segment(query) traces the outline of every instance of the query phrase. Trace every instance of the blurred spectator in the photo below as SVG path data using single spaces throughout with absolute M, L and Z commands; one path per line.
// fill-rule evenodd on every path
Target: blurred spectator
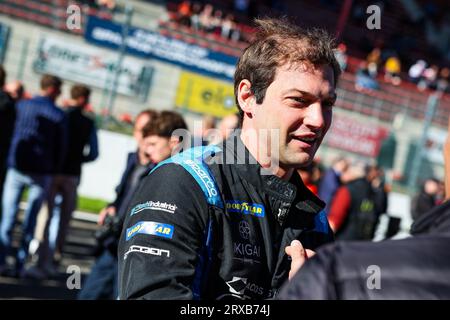
M 326 206 L 324 209 L 327 214 L 328 214 L 331 204 L 333 198 L 338 188 L 340 187 L 342 183 L 340 178 L 342 173 L 347 170 L 349 164 L 348 160 L 342 157 L 338 157 L 333 160 L 331 167 L 326 171 L 320 183 L 318 193 L 319 197 L 325 202 Z
M 98 257 L 90 273 L 78 295 L 78 299 L 88 300 L 109 299 L 115 299 L 117 295 L 117 240 L 120 235 L 121 229 L 119 221 L 122 215 L 126 214 L 130 199 L 133 193 L 138 186 L 141 179 L 148 174 L 154 166 L 150 161 L 149 156 L 146 152 L 144 146 L 143 128 L 148 124 L 155 120 L 158 115 L 154 110 L 144 110 L 136 116 L 134 127 L 134 137 L 138 145 L 138 150 L 128 154 L 126 166 L 119 184 L 116 188 L 116 199 L 100 212 L 99 217 L 98 224 L 104 227 L 97 234 L 98 247 L 97 252 Z
M 385 81 L 397 86 L 400 85 L 401 81 L 400 75 L 401 69 L 401 64 L 400 60 L 397 55 L 392 55 L 387 58 L 387 59 L 385 63 Z
M 97 0 L 97 4 L 99 8 L 99 9 L 104 10 L 108 10 L 106 11 L 112 12 L 115 10 L 117 5 L 115 0 Z
M 426 88 L 431 89 L 433 90 L 437 88 L 437 81 L 439 69 L 437 65 L 431 65 L 431 66 L 425 69 L 423 73 L 423 77 L 424 85 Z
M 214 19 L 213 15 L 214 7 L 210 4 L 206 4 L 201 12 L 199 16 L 200 28 L 202 30 L 206 32 L 211 32 L 215 29 L 213 23 Z
M 181 24 L 186 26 L 190 26 L 191 24 L 191 17 L 192 13 L 191 8 L 191 2 L 187 0 L 185 0 L 180 3 L 177 9 L 177 22 Z
M 413 220 L 417 220 L 421 215 L 429 211 L 436 205 L 437 197 L 439 189 L 439 181 L 435 179 L 427 179 L 423 184 L 418 194 L 414 196 L 411 202 L 411 215 Z
M 38 256 L 36 267 L 31 268 L 25 273 L 29 276 L 36 278 L 45 278 L 51 274 L 55 274 L 55 267 L 53 263 L 55 251 L 61 253 L 65 240 L 71 216 L 76 207 L 77 201 L 77 188 L 80 181 L 82 164 L 87 162 L 94 161 L 98 156 L 98 145 L 97 132 L 94 121 L 83 113 L 84 107 L 89 103 L 90 91 L 88 87 L 81 85 L 74 85 L 71 89 L 71 97 L 65 111 L 65 115 L 67 127 L 67 153 L 61 168 L 54 177 L 51 186 L 47 199 L 48 211 L 42 242 L 39 247 Z
M 24 98 L 25 94 L 25 90 L 22 82 L 18 81 L 12 81 L 14 82 L 10 82 L 5 85 L 5 90 L 13 99 L 16 102 Z
M 222 25 L 223 12 L 220 10 L 216 9 L 214 12 L 212 22 L 212 32 L 218 35 L 221 35 Z
M 59 171 L 65 156 L 66 146 L 66 140 L 64 116 L 64 112 L 55 105 L 56 98 L 60 95 L 62 82 L 57 76 L 45 75 L 41 79 L 41 94 L 29 100 L 20 100 L 16 109 L 17 115 L 14 133 L 8 157 L 8 168 L 2 201 L 3 209 L 0 231 L 0 266 L 4 268 L 6 255 L 11 254 L 12 246 L 12 234 L 20 201 L 25 187 L 29 187 L 28 203 L 23 224 L 23 232 L 21 244 L 16 256 L 16 264 L 13 272 L 14 276 L 21 274 L 28 255 L 28 245 L 33 238 L 37 215 L 43 202 L 47 195 L 51 184 L 52 176 Z
M 364 167 L 360 164 L 350 168 L 353 173 L 352 181 L 338 189 L 331 205 L 328 217 L 330 225 L 334 231 L 338 240 L 372 240 L 378 220 L 381 213 L 377 201 L 377 197 L 372 185 L 373 182 L 377 177 L 379 173 L 377 167 L 373 165 L 367 165 Z
M 201 126 L 197 126 L 198 122 L 194 125 L 194 130 L 192 139 L 190 147 L 205 146 L 209 144 L 209 130 L 215 128 L 215 119 L 213 116 L 209 115 L 204 115 L 201 121 Z M 185 146 L 188 147 L 190 146 Z
M 224 140 L 226 140 L 237 127 L 238 129 L 239 122 L 239 118 L 238 114 L 230 114 L 232 115 L 225 116 L 220 122 L 218 126 L 218 130 L 219 136 L 215 137 L 214 137 L 210 140 L 210 144 L 217 144 Z
M 377 47 L 376 47 L 369 53 L 366 59 L 367 64 L 367 68 L 371 77 L 375 78 L 378 74 L 378 69 L 381 63 L 381 49 Z
M 3 193 L 3 187 L 6 175 L 7 169 L 7 158 L 8 152 L 13 134 L 16 113 L 15 112 L 15 103 L 13 99 L 7 91 L 8 90 L 3 90 L 5 83 L 6 77 L 6 73 L 3 67 L 0 64 L 0 200 Z M 2 209 L 0 205 L 0 218 L 2 215 Z
M 190 24 L 192 28 L 196 31 L 198 31 L 201 29 L 200 18 L 200 14 L 202 10 L 201 4 L 195 1 L 192 7 L 192 13 L 190 17 Z
M 347 47 L 344 43 L 340 43 L 335 51 L 335 55 L 336 59 L 337 60 L 342 71 L 342 72 L 346 70 L 347 66 L 347 62 L 348 58 L 346 53 L 347 51 Z
M 360 67 L 356 73 L 355 82 L 355 89 L 358 91 L 366 91 L 377 90 L 379 89 L 379 85 L 376 79 L 377 78 L 372 77 L 364 61 L 361 67 Z
M 421 79 L 427 65 L 427 63 L 423 60 L 417 60 L 416 63 L 411 66 L 408 72 L 409 80 L 414 83 L 417 84 L 419 83 Z
M 437 82 L 437 90 L 443 92 L 447 92 L 449 88 L 450 76 L 450 69 L 446 67 L 441 69 L 439 74 L 439 78 Z
M 388 194 L 390 190 L 390 186 L 386 184 L 385 175 L 384 170 L 377 166 L 373 166 L 375 178 L 372 181 L 372 187 L 375 195 L 374 200 L 376 211 L 379 215 L 387 212 L 388 206 Z
M 297 170 L 305 186 L 312 192 L 316 195 L 318 195 L 318 188 L 315 179 L 315 175 L 318 164 L 316 161 L 312 161 L 308 166 L 300 168 Z
M 238 41 L 240 37 L 240 33 L 237 25 L 234 19 L 234 15 L 232 14 L 227 14 L 225 18 L 222 22 L 221 31 L 221 36 L 227 39 L 230 39 L 234 41 Z

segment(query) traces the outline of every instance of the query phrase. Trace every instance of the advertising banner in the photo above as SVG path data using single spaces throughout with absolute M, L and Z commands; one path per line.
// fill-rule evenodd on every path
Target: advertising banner
M 237 60 L 236 57 L 227 55 L 193 44 L 189 44 L 181 40 L 170 38 L 154 32 L 140 28 L 129 27 L 126 48 L 127 53 L 143 57 L 156 59 L 177 65 L 185 69 L 223 79 L 232 81 Z M 103 20 L 96 17 L 90 16 L 87 23 L 85 33 L 85 38 L 88 42 L 113 49 L 119 49 L 122 42 L 122 25 L 107 20 Z
M 117 60 L 117 53 L 106 54 L 97 48 L 87 45 L 69 43 L 62 39 L 46 37 L 41 39 L 37 57 L 34 62 L 34 68 L 37 73 L 46 73 L 58 76 L 63 79 L 101 88 L 111 88 L 114 78 Z M 118 83 L 117 91 L 122 94 L 130 96 L 135 96 L 139 90 L 140 82 L 143 72 L 149 68 L 138 62 L 125 58 L 122 62 L 122 67 Z
M 382 141 L 388 136 L 389 131 L 385 128 L 376 124 L 361 121 L 354 118 L 334 114 L 332 125 L 326 137 L 328 146 L 352 152 L 369 157 L 374 157 L 378 156 Z
M 237 108 L 234 101 L 234 89 L 232 84 L 230 83 L 202 76 L 188 72 L 182 72 L 176 98 L 176 106 L 193 112 L 212 115 L 218 117 L 222 117 L 237 112 Z

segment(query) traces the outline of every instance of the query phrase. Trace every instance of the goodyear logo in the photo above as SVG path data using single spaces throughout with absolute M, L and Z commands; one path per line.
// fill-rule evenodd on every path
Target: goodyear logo
M 144 234 L 153 235 L 157 236 L 171 239 L 173 235 L 174 227 L 171 225 L 157 222 L 149 221 L 141 221 L 126 230 L 126 242 L 133 237 L 138 234 Z
M 258 217 L 264 217 L 265 215 L 265 209 L 263 205 L 259 204 L 249 203 L 241 201 L 235 200 L 227 200 L 226 203 L 226 207 L 228 212 L 232 212 L 241 213 L 245 215 L 249 214 Z

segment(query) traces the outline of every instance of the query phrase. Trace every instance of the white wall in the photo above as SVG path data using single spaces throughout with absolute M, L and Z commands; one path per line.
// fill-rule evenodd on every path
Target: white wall
M 133 137 L 104 130 L 99 130 L 98 134 L 99 144 L 99 157 L 93 162 L 85 164 L 82 169 L 82 173 L 81 182 L 78 191 L 78 195 L 112 201 L 115 199 L 115 188 L 120 181 L 121 176 L 125 168 L 128 153 L 136 150 L 137 145 Z

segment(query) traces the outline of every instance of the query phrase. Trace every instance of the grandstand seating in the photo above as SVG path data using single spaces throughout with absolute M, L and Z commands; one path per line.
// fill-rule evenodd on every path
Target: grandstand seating
M 76 34 L 83 34 L 83 29 L 68 29 L 66 23 L 68 16 L 67 11 L 67 7 L 71 4 L 79 5 L 82 10 L 81 25 L 83 26 L 87 16 L 90 15 L 95 15 L 105 19 L 112 19 L 112 14 L 108 12 L 102 11 L 88 6 L 76 1 L 60 0 L 2 0 L 0 4 L 0 13 L 8 15 L 23 20 L 59 30 Z
M 424 119 L 427 101 L 430 91 L 419 92 L 414 84 L 404 82 L 398 87 L 384 82 L 381 76 L 379 80 L 381 90 L 359 92 L 354 88 L 355 78 L 354 73 L 365 56 L 352 46 L 348 46 L 351 55 L 348 60 L 348 71 L 343 74 L 338 87 L 338 97 L 337 106 L 347 110 L 372 116 L 384 122 L 392 122 L 397 114 L 401 113 L 419 119 Z M 65 0 L 2 0 L 0 4 L 0 13 L 63 31 L 82 35 L 83 30 L 70 30 L 66 28 L 67 8 L 68 4 L 80 4 L 83 13 L 82 22 L 86 19 L 87 15 L 96 15 L 106 19 L 112 19 L 112 14 L 84 5 L 80 2 Z M 181 40 L 233 56 L 239 56 L 247 44 L 243 42 L 235 42 L 224 39 L 218 35 L 195 32 L 191 29 L 171 21 L 160 21 L 158 30 L 161 34 Z M 287 10 L 296 10 L 303 25 L 319 25 L 331 31 L 336 29 L 336 24 L 339 14 L 320 2 L 313 0 L 305 0 L 300 3 L 293 0 L 286 0 Z M 383 33 L 386 38 L 402 29 L 402 21 L 406 20 L 406 15 L 402 9 L 399 1 L 390 1 L 390 7 L 383 16 Z M 450 112 L 450 97 L 447 93 L 442 98 L 433 120 L 434 124 L 441 126 L 446 126 Z M 344 39 L 349 43 L 357 43 L 363 35 L 364 30 L 353 23 L 349 22 L 343 35 Z M 420 44 L 425 42 L 424 35 L 413 28 Z M 250 33 L 252 30 L 250 26 L 241 25 L 245 33 Z M 419 47 L 427 47 L 423 45 Z

